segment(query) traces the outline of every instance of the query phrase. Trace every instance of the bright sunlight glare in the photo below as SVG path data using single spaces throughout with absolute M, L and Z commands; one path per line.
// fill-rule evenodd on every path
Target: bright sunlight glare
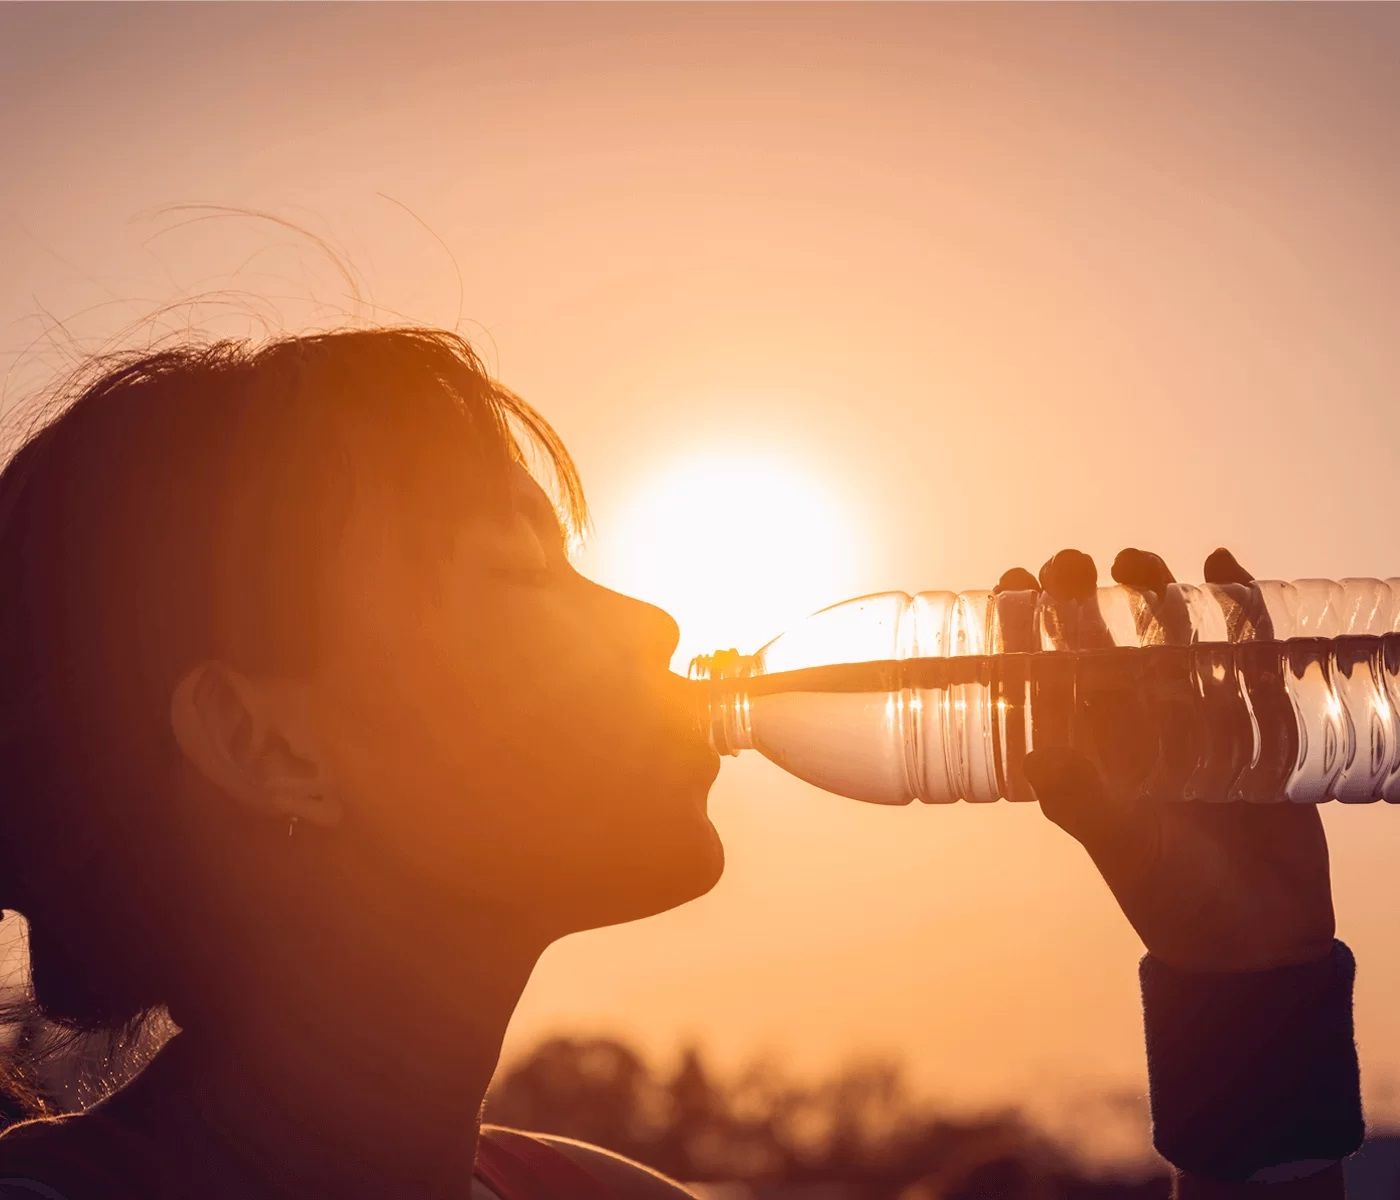
M 693 655 L 731 647 L 750 653 L 812 611 L 843 599 L 860 572 L 860 543 L 850 516 L 819 476 L 777 456 L 716 451 L 675 462 L 638 484 L 616 519 L 598 527 L 599 579 L 610 586 L 658 604 L 673 615 L 681 627 L 681 641 L 672 666 L 683 672 Z

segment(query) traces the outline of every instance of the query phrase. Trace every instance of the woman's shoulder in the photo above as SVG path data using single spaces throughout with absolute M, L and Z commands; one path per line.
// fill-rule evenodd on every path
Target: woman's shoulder
M 532 1157 L 536 1165 L 548 1170 L 549 1158 L 568 1164 L 599 1185 L 598 1195 L 624 1200 L 694 1200 L 693 1194 L 666 1176 L 634 1160 L 592 1144 L 556 1135 L 510 1130 L 487 1125 L 483 1130 L 483 1147 L 494 1146 L 512 1155 Z M 508 1195 L 501 1200 L 512 1200 Z

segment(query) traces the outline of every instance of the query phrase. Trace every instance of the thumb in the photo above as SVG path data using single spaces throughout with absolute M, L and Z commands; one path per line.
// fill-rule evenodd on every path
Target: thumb
M 1071 748 L 1056 746 L 1034 751 L 1026 757 L 1024 765 L 1025 774 L 1045 816 L 1076 839 L 1092 853 L 1115 839 L 1121 827 L 1123 814 L 1107 795 L 1097 769 L 1089 759 Z

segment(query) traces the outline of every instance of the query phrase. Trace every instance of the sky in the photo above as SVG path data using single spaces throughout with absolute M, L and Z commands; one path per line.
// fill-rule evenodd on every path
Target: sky
M 0 6 L 0 406 L 16 404 L 77 354 L 150 329 L 247 333 L 406 319 L 461 328 L 502 379 L 555 422 L 579 462 L 595 513 L 585 569 L 678 611 L 685 655 L 725 644 L 751 649 L 806 611 L 863 591 L 988 587 L 1002 571 L 1075 544 L 1107 563 L 1123 544 L 1156 548 L 1185 580 L 1224 542 L 1260 577 L 1400 575 L 1388 490 L 1400 466 L 1400 231 L 1399 8 L 1387 5 L 483 6 Z M 554 1029 L 627 1033 L 658 1052 L 695 1038 L 728 1063 L 762 1052 L 814 1071 L 856 1055 L 897 1055 L 928 1094 L 960 1107 L 1020 1101 L 1063 1114 L 1086 1095 L 1144 1088 L 1134 937 L 1079 849 L 1028 806 L 872 808 L 820 793 L 762 761 L 728 762 L 711 798 L 730 868 L 712 895 L 662 918 L 574 937 L 549 951 L 520 1011 L 507 1053 Z M 1400 980 L 1400 933 L 1390 883 L 1400 855 L 1400 813 L 1328 807 L 1340 931 L 1358 953 L 1357 1026 L 1372 1116 L 1400 1118 L 1400 1032 L 1389 1015 Z M 354 269 L 354 290 L 308 236 L 197 205 L 266 212 L 310 230 Z

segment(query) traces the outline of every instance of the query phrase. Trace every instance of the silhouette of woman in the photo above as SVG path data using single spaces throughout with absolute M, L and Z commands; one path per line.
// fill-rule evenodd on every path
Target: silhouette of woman
M 0 1196 L 229 1200 L 299 1197 L 535 1200 L 683 1196 L 680 1186 L 597 1147 L 479 1127 L 482 1102 L 508 1021 L 541 951 L 564 934 L 654 914 L 704 893 L 720 875 L 723 853 L 704 806 L 718 762 L 690 726 L 686 683 L 667 671 L 678 633 L 667 614 L 580 577 L 565 552 L 585 510 L 573 464 L 546 421 L 490 377 L 462 339 L 427 329 L 386 329 L 289 338 L 257 348 L 227 342 L 104 361 L 89 368 L 12 457 L 0 481 L 0 898 L 28 919 L 34 1009 L 57 1028 L 135 1038 L 162 1011 L 179 1029 L 137 1076 L 80 1114 L 24 1121 L 0 1138 Z M 1325 849 L 1315 812 L 1256 813 L 1248 828 L 1124 821 L 1078 759 L 1063 757 L 1035 765 L 1046 811 L 1085 843 L 1166 972 L 1178 1006 L 1244 969 L 1270 993 L 1281 971 L 1301 972 L 1315 1013 L 1350 1000 L 1337 978 Z M 1200 1132 L 1173 1133 L 1177 1161 L 1209 1180 L 1246 1181 L 1266 1164 L 1324 1158 L 1323 1172 L 1293 1171 L 1330 1187 L 1359 1118 L 1343 1108 L 1355 1072 L 1348 1011 L 1329 1043 L 1283 1056 L 1292 1072 L 1332 1073 L 1330 1142 L 1295 1097 L 1271 1109 L 1275 1137 L 1235 1134 L 1234 1155 L 1206 1153 Z M 1173 1087 L 1191 1089 L 1190 1052 L 1172 1050 Z M 1252 1094 L 1244 1082 L 1221 1092 L 1226 1106 Z M 534 462 L 559 498 L 558 511 L 528 467 Z M 1069 587 L 1051 564 L 1037 584 Z

